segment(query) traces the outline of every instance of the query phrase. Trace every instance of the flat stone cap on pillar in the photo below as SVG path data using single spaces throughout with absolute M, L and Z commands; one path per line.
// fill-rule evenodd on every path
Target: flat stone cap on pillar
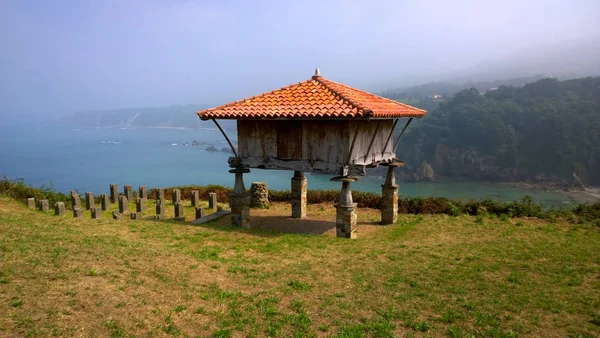
M 229 172 L 232 173 L 250 173 L 250 170 L 246 168 L 233 168 L 235 169 L 230 169 Z
M 331 177 L 330 181 L 341 182 L 347 182 L 351 183 L 357 181 L 361 177 L 357 176 L 337 176 L 332 178 Z
M 400 160 L 396 159 L 395 158 L 392 162 L 382 163 L 379 165 L 383 166 L 396 167 L 400 167 L 404 166 L 404 162 Z

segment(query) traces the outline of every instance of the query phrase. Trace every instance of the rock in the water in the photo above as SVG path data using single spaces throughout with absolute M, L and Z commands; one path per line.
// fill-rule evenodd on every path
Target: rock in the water
M 212 152 L 216 152 L 219 150 L 217 149 L 213 146 L 212 145 L 210 146 L 209 147 L 205 149 L 205 151 Z

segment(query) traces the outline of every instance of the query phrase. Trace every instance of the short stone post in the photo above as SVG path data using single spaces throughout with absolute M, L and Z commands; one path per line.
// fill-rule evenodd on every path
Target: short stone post
M 180 189 L 173 189 L 172 192 L 172 203 L 181 202 L 181 193 Z
M 304 175 L 302 171 L 294 171 L 294 176 L 291 180 L 291 192 L 292 218 L 306 218 L 307 198 L 307 179 Z
M 156 191 L 156 200 L 164 200 L 165 198 L 165 193 L 163 188 L 157 188 Z
M 398 216 L 398 185 L 396 184 L 395 177 L 394 169 L 403 165 L 403 162 L 394 162 L 396 163 L 384 164 L 381 165 L 388 166 L 386 180 L 382 187 L 381 223 L 383 225 L 392 224 L 396 223 Z
M 147 200 L 148 196 L 147 187 L 145 186 L 140 186 L 139 188 L 139 192 L 138 197 L 143 199 L 146 200 Z
M 110 203 L 117 203 L 118 201 L 119 192 L 118 191 L 118 185 L 116 184 L 110 184 Z
M 163 198 L 156 201 L 156 214 L 155 218 L 158 220 L 162 220 L 165 218 L 166 204 Z
M 200 205 L 199 192 L 198 190 L 192 190 L 191 193 L 191 205 L 195 207 L 197 207 Z
M 39 210 L 47 213 L 48 211 L 49 213 L 49 203 L 47 199 L 43 199 L 39 201 Z
M 252 182 L 251 185 L 250 192 L 251 198 L 250 203 L 250 207 L 255 208 L 262 208 L 264 209 L 269 208 L 269 203 L 267 183 L 263 182 Z
M 86 210 L 90 210 L 94 208 L 95 206 L 94 200 L 92 192 L 86 192 L 85 194 Z
M 100 207 L 92 207 L 91 212 L 91 218 L 94 219 L 100 219 L 102 216 L 102 208 Z
M 201 207 L 196 207 L 195 210 L 195 218 L 197 219 L 201 218 L 205 216 L 205 212 L 203 208 Z
M 174 203 L 174 213 L 175 217 L 173 218 L 177 221 L 185 221 L 183 203 L 180 201 Z
M 138 197 L 136 201 L 136 211 L 140 213 L 146 212 L 145 211 L 146 207 L 145 202 L 147 200 Z
M 231 224 L 235 226 L 240 226 L 246 228 L 250 228 L 250 213 L 249 209 L 250 201 L 250 194 L 246 191 L 243 180 L 243 174 L 251 171 L 247 169 L 238 168 L 228 171 L 235 174 L 235 180 L 234 191 L 229 194 L 229 200 L 231 211 Z M 211 208 L 216 208 L 216 194 L 214 194 L 215 200 L 212 204 Z
M 65 211 L 65 207 L 64 202 L 56 202 L 55 207 L 55 216 L 64 216 L 66 212 Z
M 27 201 L 27 205 L 29 209 L 35 209 L 35 198 L 28 198 Z
M 124 194 L 128 201 L 132 201 L 133 199 L 133 193 L 132 186 L 130 185 L 124 185 Z
M 73 217 L 75 218 L 79 218 L 83 217 L 83 209 L 80 207 L 77 207 L 73 208 Z
M 212 192 L 210 193 L 209 194 L 209 209 L 216 210 L 217 208 L 217 194 L 213 192 Z M 243 182 L 242 183 L 243 185 Z
M 116 210 L 115 209 L 112 213 L 112 217 L 115 221 L 116 220 L 122 219 L 122 214 L 121 214 Z
M 128 201 L 127 197 L 122 195 L 123 196 L 119 196 L 119 213 L 123 214 L 127 212 L 128 210 Z
M 101 194 L 101 209 L 105 211 L 110 209 L 110 205 L 111 203 L 108 194 Z
M 339 177 L 331 179 L 334 181 L 342 181 L 342 186 L 338 203 L 335 205 L 336 211 L 336 236 L 342 238 L 356 238 L 357 224 L 356 203 L 353 202 L 350 186 L 350 184 L 357 179 L 353 177 Z
M 74 189 L 70 194 L 71 198 L 72 207 L 73 209 L 77 208 L 81 208 L 81 200 L 78 194 Z
M 134 212 L 130 213 L 130 218 L 133 220 L 139 220 L 143 219 L 143 215 L 142 212 Z

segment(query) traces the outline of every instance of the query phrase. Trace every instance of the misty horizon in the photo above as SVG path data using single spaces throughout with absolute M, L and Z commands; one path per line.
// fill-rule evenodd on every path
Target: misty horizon
M 123 3 L 110 1 L 86 3 L 55 2 L 46 4 L 7 1 L 0 4 L 0 11 L 8 14 L 0 23 L 0 65 L 0 115 L 5 121 L 23 114 L 58 116 L 78 111 L 197 104 L 213 106 L 255 95 L 310 78 L 317 66 L 324 77 L 366 90 L 376 92 L 436 81 L 492 80 L 538 74 L 561 77 L 595 75 L 600 68 L 598 61 L 590 63 L 598 53 L 598 46 L 589 42 L 599 40 L 600 28 L 595 21 L 600 10 L 600 4 L 594 1 L 582 1 L 575 4 L 541 1 L 524 4 L 517 1 L 489 4 L 472 1 L 451 4 L 443 2 L 379 2 L 372 4 L 345 1 L 292 3 L 261 2 L 250 5 L 242 2 L 133 2 Z M 570 47 L 582 45 L 589 45 L 584 53 L 569 53 Z M 545 55 L 554 55 L 558 59 L 541 62 Z

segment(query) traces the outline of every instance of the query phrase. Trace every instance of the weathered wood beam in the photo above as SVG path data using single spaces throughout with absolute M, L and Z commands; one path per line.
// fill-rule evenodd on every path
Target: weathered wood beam
M 396 151 L 400 143 L 401 138 L 403 135 L 405 131 L 411 122 L 412 122 L 413 118 L 410 118 L 407 122 L 403 128 L 396 141 L 393 152 L 395 157 Z
M 383 156 L 388 145 L 391 139 L 396 126 L 399 120 L 400 119 L 395 119 L 393 125 L 386 141 L 384 146 L 382 150 L 382 156 Z
M 371 139 L 370 143 L 364 156 L 363 161 L 366 161 L 375 140 L 378 131 L 382 122 L 381 119 L 376 126 L 375 130 Z
M 315 161 L 311 163 L 309 160 L 283 160 L 272 157 L 246 157 L 239 159 L 235 157 L 229 157 L 229 163 L 230 167 L 239 167 L 273 170 L 289 170 L 328 174 L 334 174 L 338 175 L 340 172 L 340 168 L 345 166 L 342 164 L 331 163 L 320 161 Z M 365 166 L 361 164 L 353 164 L 348 166 L 347 172 L 351 173 L 351 175 L 365 175 Z
M 359 127 L 357 127 L 354 134 L 353 138 L 348 155 L 346 162 L 346 165 L 349 165 L 351 160 L 352 154 L 354 150 L 355 144 L 359 131 Z
M 236 158 L 240 158 L 239 157 L 232 143 L 225 132 L 224 131 L 215 119 L 212 119 L 212 120 L 225 138 L 229 145 L 232 151 Z

